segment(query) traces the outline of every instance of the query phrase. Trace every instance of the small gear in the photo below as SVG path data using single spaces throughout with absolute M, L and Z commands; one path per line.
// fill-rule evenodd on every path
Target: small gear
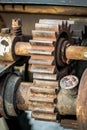
M 59 25 L 59 34 L 58 34 L 55 48 L 55 62 L 57 70 L 57 73 L 60 73 L 58 72 L 66 68 L 67 66 L 68 68 L 68 64 L 71 62 L 67 62 L 67 60 L 65 56 L 65 51 L 66 47 L 72 44 L 72 37 L 73 31 L 71 31 L 70 27 L 71 27 L 68 23 L 63 21 L 61 25 Z

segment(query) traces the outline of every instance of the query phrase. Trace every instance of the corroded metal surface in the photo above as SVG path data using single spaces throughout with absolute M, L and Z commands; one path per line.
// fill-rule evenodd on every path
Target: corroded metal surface
M 15 52 L 14 48 L 15 44 L 17 41 L 21 41 L 22 40 L 22 36 L 20 35 L 22 35 L 21 28 L 21 20 L 19 19 L 13 19 L 12 22 L 12 29 L 8 28 L 3 28 L 1 29 L 0 38 L 0 50 L 1 48 L 0 55 L 0 60 L 5 61 L 13 61 L 18 59 L 20 57 L 16 55 Z
M 87 60 L 87 47 L 77 46 L 70 46 L 66 48 L 66 55 L 67 59 L 81 60 Z
M 37 103 L 34 102 L 30 103 L 30 105 L 29 110 L 34 111 L 39 113 L 39 112 L 47 114 L 46 113 L 48 114 L 49 113 L 54 113 L 54 108 L 53 104 L 49 103 L 51 104 L 45 103 L 41 104 L 40 102 Z
M 16 42 L 15 49 L 14 47 L 15 51 L 15 54 L 18 55 L 27 56 L 31 56 L 31 54 L 39 54 L 48 55 L 52 55 L 52 54 L 54 50 L 54 45 L 53 47 L 54 42 L 49 41 L 45 42 L 47 41 L 39 41 L 35 40 L 37 41 L 31 40 L 29 41 L 31 42 Z
M 51 24 L 56 25 L 54 24 L 59 25 L 61 25 L 63 20 L 65 22 L 67 21 L 63 19 L 64 20 L 52 19 L 39 19 L 39 23 L 42 24 Z
M 38 22 L 39 29 L 36 24 L 35 30 L 32 31 L 33 36 L 33 40 L 31 41 L 30 39 L 30 43 L 32 47 L 33 48 L 34 48 L 31 52 L 32 56 L 31 54 L 30 62 L 28 62 L 32 64 L 30 70 L 32 72 L 33 72 L 34 85 L 31 89 L 30 87 L 31 94 L 29 98 L 30 102 L 30 111 L 32 108 L 32 117 L 36 118 L 34 119 L 45 120 L 56 121 L 57 113 L 54 113 L 55 105 L 56 95 L 56 91 L 54 91 L 58 88 L 55 86 L 54 88 L 53 86 L 50 82 L 53 78 L 56 83 L 56 81 L 57 77 L 55 69 L 55 65 L 53 65 L 54 56 L 54 52 L 55 48 L 54 45 L 54 41 L 56 41 L 56 33 L 52 27 L 49 29 L 52 31 L 49 31 L 48 26 L 44 26 L 45 30 L 40 27 Z M 46 83 L 42 85 L 42 82 L 36 82 L 39 81 L 35 79 L 41 79 Z M 34 57 L 35 62 L 31 62 Z M 48 64 L 47 60 L 50 60 L 50 63 Z M 52 86 L 48 88 L 47 87 L 47 86 Z M 39 60 L 39 65 L 38 63 Z
M 78 94 L 77 101 L 77 109 L 76 107 L 77 114 L 77 118 L 79 126 L 79 130 L 86 130 L 87 128 L 87 69 L 86 69 L 83 74 L 80 82 Z
M 65 120 L 61 120 L 61 126 L 65 128 L 69 128 L 72 129 L 72 128 L 76 130 L 79 130 L 78 125 L 78 124 L 77 120 L 73 119 L 74 120 L 70 119 L 71 120 L 67 119 L 63 119 Z
M 49 94 L 55 94 L 56 90 L 54 89 L 43 88 L 37 87 L 32 87 L 30 88 L 32 92 L 37 93 L 39 93 L 42 94 L 40 93 L 44 94 L 42 93 Z
M 0 60 L 13 61 L 12 52 L 12 45 L 13 37 L 11 37 L 7 34 L 5 35 L 4 33 L 4 36 L 0 36 L 0 47 L 2 51 L 0 53 Z
M 57 88 L 55 89 L 56 88 L 51 89 L 53 88 L 46 88 L 44 84 L 43 88 L 40 83 L 40 85 L 35 84 L 33 87 L 30 87 L 31 95 L 29 96 L 30 104 L 30 111 L 32 108 L 32 116 L 36 119 L 43 120 L 47 120 L 54 121 L 54 118 L 56 121 L 56 115 L 57 117 L 56 113 L 54 113 L 55 108 L 55 104 L 57 100 L 56 98 Z
M 79 79 L 74 75 L 70 75 L 63 77 L 60 81 L 60 85 L 62 89 L 68 90 L 72 90 L 71 91 L 78 85 L 79 81 Z
M 38 30 L 45 30 L 43 31 L 47 30 L 48 27 L 48 31 L 56 31 L 57 33 L 58 29 L 58 24 L 48 24 L 40 23 L 36 23 L 35 25 L 35 29 Z
M 34 92 L 39 93 L 41 93 L 39 92 L 44 93 L 45 91 L 46 95 L 48 93 L 50 93 L 47 88 L 47 90 L 41 88 L 40 90 L 38 87 L 38 92 L 36 87 L 31 87 L 35 85 L 32 83 L 28 83 L 22 82 L 19 87 L 16 94 L 16 100 L 17 106 L 19 110 L 29 110 L 42 111 L 47 113 L 48 112 L 52 112 L 50 113 L 54 112 L 53 104 L 49 103 L 48 105 L 48 101 L 44 102 L 41 104 L 41 102 L 35 102 L 35 100 L 31 99 L 30 98 L 31 92 L 34 91 L 33 93 L 36 93 Z M 55 93 L 54 90 L 51 89 L 51 93 Z M 34 100 L 32 102 L 29 100 Z M 33 95 L 32 99 L 34 97 Z M 48 98 L 47 100 L 49 100 Z
M 45 31 L 41 30 L 43 31 L 39 30 L 34 30 L 32 31 L 33 37 L 33 39 L 36 40 L 43 40 L 41 39 L 45 40 L 56 41 L 56 35 L 55 31 Z
M 34 79 L 33 81 L 36 85 L 37 83 L 37 87 L 39 85 L 40 87 L 40 85 L 45 88 L 45 87 L 48 88 L 55 88 L 59 89 L 59 86 L 58 81 L 54 81 L 52 80 L 53 81 L 46 80 L 42 81 L 44 80 L 40 80 Z
M 43 118 L 41 119 L 46 120 L 54 121 L 54 117 L 56 121 L 57 113 L 55 113 L 55 109 L 56 105 L 55 105 L 57 101 L 56 96 L 56 95 L 58 92 L 57 87 L 56 89 L 52 88 L 44 88 L 44 86 L 42 87 L 37 85 L 37 87 L 35 83 L 21 83 L 17 91 L 16 96 L 16 100 L 17 108 L 20 110 L 32 110 L 32 113 L 33 117 L 37 118 L 35 119 L 39 119 Z M 38 115 L 39 112 L 39 115 L 42 115 L 40 116 L 38 116 Z M 51 114 L 51 118 L 50 116 Z
M 57 106 L 60 114 L 63 115 L 76 115 L 76 96 L 75 95 L 73 96 L 67 92 L 66 94 L 65 91 L 61 90 L 60 91 L 57 98 L 58 98 L 58 101 Z
M 36 118 L 35 119 L 48 121 L 56 121 L 57 117 L 56 114 L 52 114 L 48 113 L 50 114 L 45 113 L 47 114 L 43 113 L 37 112 L 32 112 L 32 117 Z
M 47 40 L 47 41 L 40 40 L 29 40 L 30 44 L 33 45 L 38 45 L 47 46 L 51 46 L 55 45 L 55 42 L 53 41 L 48 40 L 50 41 Z
M 19 110 L 28 110 L 30 106 L 29 98 L 30 92 L 30 87 L 32 84 L 33 83 L 28 83 L 22 82 L 19 87 L 16 94 L 16 103 Z
M 72 75 L 70 75 L 63 77 L 60 81 L 60 85 L 61 89 L 58 95 L 57 96 L 58 100 L 57 107 L 59 111 L 60 114 L 63 115 L 69 115 L 70 112 L 70 115 L 76 115 L 76 102 L 77 92 L 78 78 L 76 76 Z
M 71 38 L 73 37 L 74 40 L 78 35 L 78 40 L 80 38 L 79 34 L 78 34 L 79 30 L 74 30 L 73 33 L 74 31 L 73 35 L 70 27 L 71 24 L 73 29 L 75 25 L 73 25 L 74 21 L 70 20 L 72 21 L 68 20 L 67 22 L 64 20 L 51 20 L 43 19 L 38 21 L 40 22 L 35 24 L 35 30 L 32 30 L 33 39 L 28 42 L 19 42 L 24 39 L 21 38 L 23 37 L 17 38 L 11 38 L 12 36 L 6 34 L 6 39 L 3 39 L 3 35 L 1 35 L 1 45 L 2 49 L 0 59 L 2 60 L 6 59 L 7 61 L 9 60 L 11 61 L 15 59 L 13 58 L 18 56 L 16 55 L 25 56 L 31 56 L 30 63 L 32 64 L 36 62 L 37 61 L 37 64 L 41 64 L 39 63 L 42 62 L 42 64 L 50 64 L 54 61 L 50 61 L 45 63 L 45 59 L 44 62 L 42 57 L 42 60 L 38 58 L 38 60 L 34 58 L 35 59 L 32 59 L 32 55 L 39 55 L 44 57 L 45 56 L 49 56 L 49 55 L 54 57 L 55 54 L 55 61 L 57 69 L 58 69 L 58 67 L 66 65 L 68 62 L 69 64 L 69 60 L 72 59 L 81 60 L 79 59 L 86 60 L 87 58 L 87 49 L 83 47 L 75 46 L 71 46 L 72 42 Z M 17 32 L 16 32 L 19 27 L 20 28 L 21 28 L 21 24 L 20 19 L 17 20 L 13 18 L 12 29 L 14 33 L 13 34 L 17 36 L 21 35 L 20 30 Z M 15 42 L 14 48 L 13 46 L 13 42 Z M 80 24 L 79 22 L 76 23 Z M 17 33 L 19 34 L 17 35 L 16 33 Z M 75 50 L 79 49 L 78 50 L 78 51 Z M 72 51 L 73 55 L 71 53 Z M 81 30 L 80 33 L 81 35 Z M 63 39 L 62 41 L 60 40 Z M 6 58 L 7 56 L 7 60 Z
M 21 37 L 15 37 L 14 35 L 8 34 L 1 34 L 0 37 L 0 49 L 1 47 L 0 56 L 0 60 L 3 61 L 13 61 L 18 59 L 19 57 L 20 56 L 16 56 L 14 51 L 14 47 L 16 42 L 21 40 Z
M 57 73 L 55 63 L 55 50 L 57 38 L 59 35 L 59 29 L 61 34 L 63 32 L 62 28 L 63 27 L 64 29 L 64 27 L 61 20 L 57 21 L 62 24 L 60 25 L 63 26 L 61 27 L 58 26 L 58 22 L 55 26 L 55 22 L 54 22 L 52 27 L 52 24 L 40 23 L 35 24 L 35 30 L 32 31 L 33 38 L 34 39 L 29 41 L 31 47 L 29 51 L 29 52 L 31 55 L 29 62 L 30 65 L 31 63 L 30 72 L 34 73 L 33 74 L 33 79 L 34 83 L 32 87 L 30 87 L 30 91 L 31 93 L 29 97 L 30 105 L 30 110 L 32 110 L 32 116 L 36 119 L 45 120 L 56 121 L 57 119 L 57 96 L 59 88 L 58 85 L 58 79 L 60 76 L 61 75 Z M 67 69 L 66 68 L 63 74 L 64 76 L 67 72 Z M 49 63 L 49 65 L 47 61 L 51 61 Z
M 30 69 L 30 71 L 36 73 L 34 72 L 43 73 L 54 74 L 55 72 L 55 66 L 51 66 L 50 64 L 50 66 L 44 65 L 37 65 L 33 64 Z
M 38 73 L 33 73 L 33 78 L 36 79 L 46 80 L 47 82 L 47 80 L 51 81 L 54 80 L 52 81 L 57 81 L 58 79 L 58 78 L 57 74 L 50 74 Z
M 63 91 L 64 90 L 59 91 L 57 87 L 55 89 L 55 87 L 53 88 L 51 83 L 51 87 L 45 85 L 45 83 L 42 87 L 41 84 L 31 83 L 27 82 L 29 83 L 22 82 L 18 88 L 16 95 L 16 104 L 18 109 L 21 110 L 28 110 L 32 111 L 32 115 L 35 119 L 44 120 L 55 121 L 59 118 L 60 118 L 58 114 L 65 115 L 75 115 L 76 113 L 76 94 L 78 93 L 74 92 L 72 96 L 72 93 Z M 68 91 L 67 89 L 66 91 Z
M 29 54 L 30 56 L 29 51 L 31 48 L 30 44 L 26 42 L 17 42 L 14 49 L 15 50 L 15 54 L 18 55 L 23 55 L 21 56 L 25 55 L 23 56 L 29 56 Z
M 29 64 L 40 64 L 44 65 L 42 64 L 47 65 L 54 65 L 54 57 L 52 56 L 47 56 L 43 55 L 45 56 L 37 55 L 33 55 L 30 57 L 33 57 L 29 60 Z

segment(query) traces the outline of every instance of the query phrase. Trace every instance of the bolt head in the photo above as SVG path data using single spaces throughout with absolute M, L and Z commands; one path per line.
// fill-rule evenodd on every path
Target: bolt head
M 79 81 L 77 77 L 73 75 L 69 75 L 64 77 L 60 80 L 60 87 L 64 89 L 71 89 L 77 86 Z

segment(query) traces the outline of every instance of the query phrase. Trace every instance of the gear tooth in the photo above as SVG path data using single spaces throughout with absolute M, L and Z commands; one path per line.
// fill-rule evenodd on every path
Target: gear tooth
M 70 32 L 71 27 L 71 24 L 70 23 L 68 28 Z
M 64 26 L 64 21 L 62 21 L 62 28 L 64 28 L 65 24 Z
M 32 117 L 33 117 L 40 120 L 51 121 L 56 121 L 57 119 L 57 114 L 50 114 L 37 112 L 32 112 Z
M 57 38 L 59 33 L 57 31 L 55 34 L 56 40 Z
M 67 20 L 66 23 L 65 22 L 66 25 L 66 29 L 68 24 L 67 22 Z
M 71 33 L 71 37 L 73 33 L 73 32 L 74 31 L 69 32 Z
M 59 32 L 61 29 L 60 25 L 59 24 L 58 26 Z

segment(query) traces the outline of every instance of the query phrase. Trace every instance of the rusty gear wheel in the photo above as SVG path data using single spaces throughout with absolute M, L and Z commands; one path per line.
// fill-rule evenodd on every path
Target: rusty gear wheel
M 60 77 L 61 77 L 67 74 L 70 67 L 68 66 L 64 66 L 63 69 L 60 69 L 56 64 L 57 64 L 55 60 L 57 58 L 60 57 L 61 54 L 60 53 L 66 48 L 62 48 L 62 43 L 63 44 L 66 45 L 65 42 L 65 40 L 67 40 L 71 41 L 72 32 L 70 30 L 70 26 L 66 21 L 65 23 L 60 20 L 47 20 L 41 19 L 38 24 L 37 22 L 35 25 L 35 30 L 32 31 L 33 39 L 29 41 L 32 47 L 32 48 L 29 52 L 31 55 L 31 57 L 29 61 L 30 66 L 30 70 L 33 74 L 33 86 L 31 87 L 30 88 L 31 93 L 29 98 L 30 102 L 30 110 L 32 110 L 32 116 L 36 119 L 44 120 L 55 121 L 59 118 L 58 111 L 56 107 L 57 101 L 57 95 L 59 90 L 59 86 L 58 84 Z M 62 38 L 60 43 L 59 44 L 59 39 Z M 56 53 L 58 53 L 57 57 L 56 56 L 55 57 Z M 61 48 L 63 49 L 61 51 Z M 57 66 L 57 68 L 55 67 Z M 59 59 L 60 61 L 60 58 Z

